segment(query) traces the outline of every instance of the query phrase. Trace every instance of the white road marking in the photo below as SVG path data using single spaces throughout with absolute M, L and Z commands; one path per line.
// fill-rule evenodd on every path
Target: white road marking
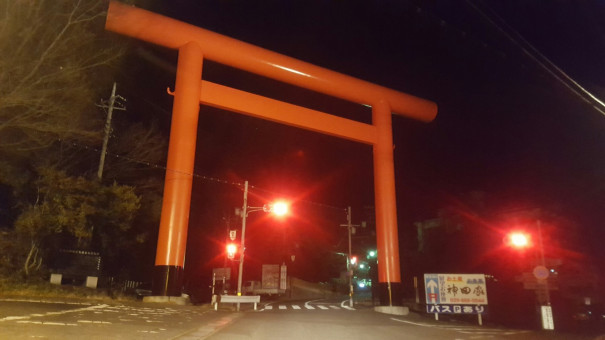
M 45 300 L 22 299 L 12 299 L 8 298 L 10 299 L 0 299 L 0 301 L 11 302 L 25 302 L 32 303 L 30 302 L 40 303 L 53 304 L 57 304 L 58 302 L 57 301 Z M 63 302 L 59 304 L 78 305 L 83 305 L 90 306 L 94 304 L 87 302 Z
M 487 335 L 510 335 L 526 333 L 531 331 L 524 330 L 514 331 L 503 329 L 480 329 L 469 326 L 468 327 L 462 326 L 452 326 L 432 324 L 420 323 L 397 319 L 395 318 L 389 318 L 392 320 L 399 322 L 425 327 L 438 328 L 442 329 L 451 330 L 464 334 Z
M 268 305 L 263 308 L 266 310 L 272 310 L 273 308 L 273 306 Z
M 292 308 L 296 310 L 300 310 L 302 308 L 300 306 L 296 305 L 292 305 Z
M 325 306 L 321 305 L 318 305 L 319 308 L 323 310 L 328 310 L 329 308 Z
M 340 310 L 340 307 L 332 305 L 328 306 L 333 309 Z
M 312 300 L 305 302 L 305 307 L 308 305 L 310 305 L 310 303 L 318 301 L 320 301 L 323 299 L 315 299 L 317 300 Z
M 308 309 L 313 310 L 316 308 L 310 305 L 306 304 L 305 304 L 305 308 Z
M 40 317 L 54 315 L 60 315 L 64 314 L 81 312 L 86 311 L 93 311 L 99 309 L 105 308 L 109 305 L 102 304 L 104 305 L 99 305 L 81 308 L 70 310 L 65 310 L 57 312 L 48 312 L 42 315 L 38 314 L 32 314 L 25 316 L 8 316 L 0 319 L 0 322 L 7 321 L 17 320 L 28 319 L 32 317 Z
M 350 310 L 355 310 L 355 308 L 348 306 L 345 304 L 350 304 L 350 300 L 346 300 L 342 301 L 340 305 L 341 307 L 342 308 Z
M 77 326 L 77 324 L 70 323 L 52 322 L 32 321 L 26 320 L 24 321 L 17 321 L 17 323 L 26 324 L 48 325 L 55 326 Z
M 56 322 L 43 322 L 43 325 L 51 325 L 66 326 L 66 323 Z
M 28 319 L 31 317 L 29 316 L 10 316 L 0 319 L 0 321 L 8 321 L 17 320 Z
M 84 323 L 101 324 L 112 324 L 111 322 L 105 321 L 86 320 L 79 320 L 76 322 L 80 323 Z
M 287 306 L 283 305 L 279 305 L 279 309 L 282 310 L 288 309 L 287 308 Z

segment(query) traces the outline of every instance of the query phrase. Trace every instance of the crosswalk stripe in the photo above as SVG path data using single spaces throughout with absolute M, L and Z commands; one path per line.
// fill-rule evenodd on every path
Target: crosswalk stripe
M 268 305 L 263 308 L 266 310 L 272 310 L 273 308 L 273 306 Z
M 337 310 L 341 308 L 337 306 L 330 305 L 329 307 L 333 309 L 337 309 Z
M 296 305 L 292 305 L 292 308 L 296 310 L 300 310 L 302 308 L 300 306 Z
M 288 309 L 287 308 L 287 306 L 283 305 L 279 305 L 279 309 L 282 310 Z
M 316 308 L 310 305 L 305 305 L 306 310 L 307 309 L 313 310 Z
M 318 305 L 319 308 L 323 310 L 326 310 L 330 308 L 327 307 L 322 305 Z
M 355 308 L 347 306 L 341 306 L 344 308 L 348 310 L 357 310 Z

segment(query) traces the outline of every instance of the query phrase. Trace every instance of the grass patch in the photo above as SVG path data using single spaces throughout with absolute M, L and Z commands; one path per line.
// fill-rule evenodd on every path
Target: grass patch
M 119 292 L 112 291 L 111 294 L 105 289 L 96 289 L 78 286 L 66 285 L 57 285 L 51 284 L 47 281 L 38 280 L 30 282 L 25 282 L 12 279 L 4 279 L 0 278 L 0 297 L 5 298 L 54 299 L 82 299 L 102 301 L 136 301 L 135 297 L 130 295 L 126 295 Z

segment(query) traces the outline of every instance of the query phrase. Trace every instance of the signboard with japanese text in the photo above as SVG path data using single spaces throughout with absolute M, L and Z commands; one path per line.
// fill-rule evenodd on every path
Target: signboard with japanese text
M 280 278 L 280 266 L 276 264 L 262 264 L 262 288 L 265 289 L 275 288 L 279 288 Z
M 227 268 L 229 267 L 225 268 L 213 268 L 213 275 L 216 280 L 221 280 L 225 279 L 226 280 L 230 280 L 231 274 L 231 268 Z
M 426 309 L 427 313 L 453 314 L 487 314 L 487 305 L 474 305 L 476 306 L 468 305 L 447 305 L 427 304 Z
M 485 274 L 424 274 L 425 283 L 426 303 L 436 305 L 488 305 Z

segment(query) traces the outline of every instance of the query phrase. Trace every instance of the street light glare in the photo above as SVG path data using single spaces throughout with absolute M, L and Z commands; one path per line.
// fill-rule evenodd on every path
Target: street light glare
M 275 215 L 280 216 L 286 215 L 288 212 L 288 204 L 284 202 L 275 202 L 272 207 L 272 211 Z
M 510 238 L 511 244 L 516 247 L 522 248 L 523 247 L 527 247 L 529 244 L 529 239 L 527 235 L 523 233 L 518 232 L 510 234 Z

